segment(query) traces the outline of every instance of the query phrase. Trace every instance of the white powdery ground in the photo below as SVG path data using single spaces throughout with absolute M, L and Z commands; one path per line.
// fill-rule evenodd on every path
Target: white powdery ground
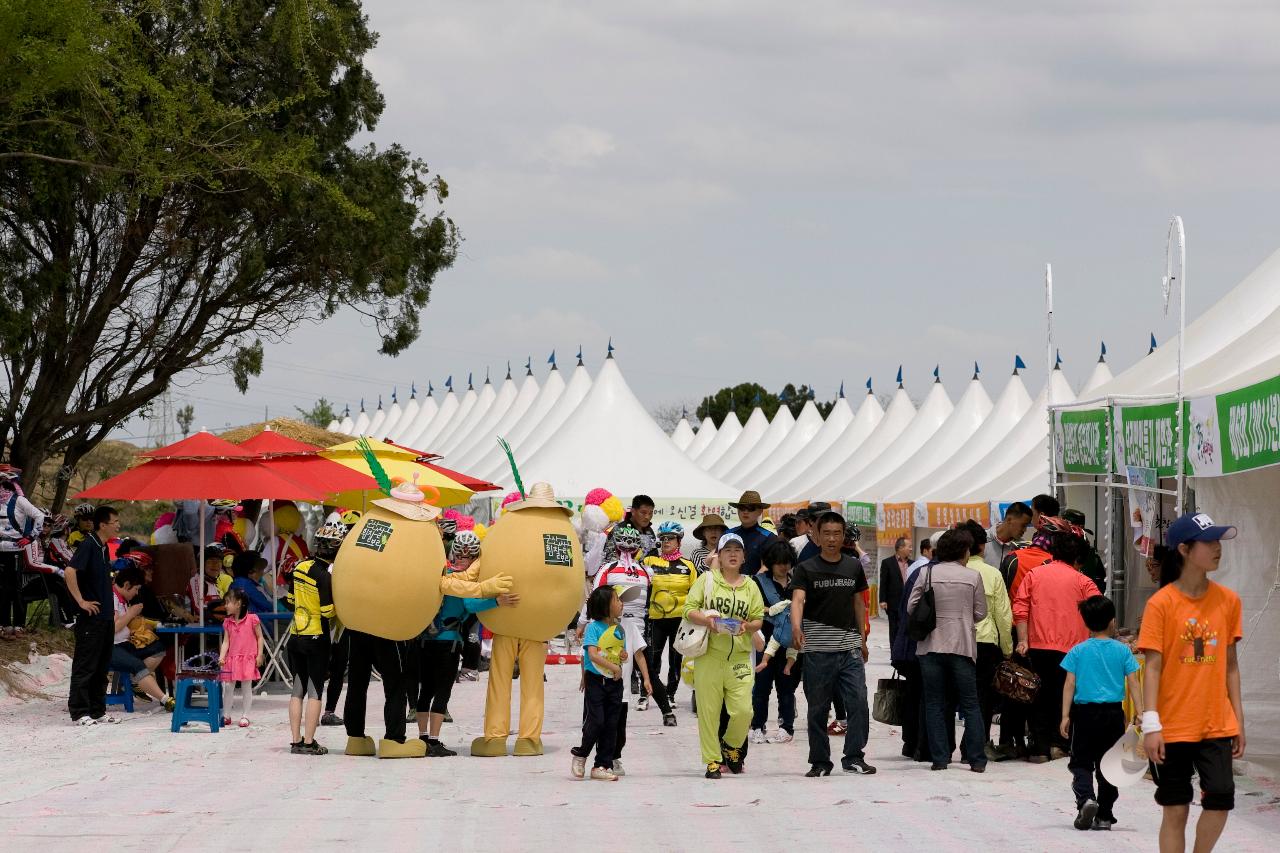
M 792 745 L 752 745 L 744 776 L 704 781 L 687 687 L 681 687 L 679 727 L 663 728 L 656 707 L 629 716 L 625 779 L 610 783 L 571 780 L 569 747 L 577 742 L 582 711 L 576 667 L 548 666 L 544 757 L 477 760 L 464 755 L 479 730 L 486 682 L 457 684 L 451 710 L 458 723 L 444 727 L 445 742 L 465 753 L 455 758 L 390 761 L 343 757 L 344 732 L 322 727 L 319 739 L 333 751 L 322 758 L 289 755 L 285 696 L 258 697 L 250 729 L 230 728 L 212 736 L 202 727 L 171 735 L 168 714 L 139 711 L 119 726 L 71 727 L 61 699 L 0 708 L 0 760 L 6 782 L 0 792 L 0 836 L 5 850 L 303 850 L 311 851 L 512 849 L 560 851 L 603 842 L 612 849 L 669 850 L 793 849 L 1078 851 L 1154 849 L 1159 817 L 1149 782 L 1124 790 L 1116 810 L 1121 823 L 1110 833 L 1076 831 L 1067 762 L 990 764 L 986 775 L 971 774 L 962 764 L 942 773 L 900 758 L 897 730 L 873 722 L 867 757 L 880 771 L 872 777 L 805 778 L 807 746 L 802 724 Z M 1237 806 L 1218 849 L 1226 851 L 1266 850 L 1280 837 L 1280 791 L 1238 776 Z M 374 682 L 369 703 L 370 735 L 382 735 L 381 686 Z M 869 680 L 888 675 L 884 645 L 874 643 Z

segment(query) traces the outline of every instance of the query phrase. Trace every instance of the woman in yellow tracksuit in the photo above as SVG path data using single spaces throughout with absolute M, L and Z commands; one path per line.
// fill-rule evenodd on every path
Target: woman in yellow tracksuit
M 743 751 L 752 715 L 752 692 L 754 680 L 752 635 L 761 628 L 764 612 L 763 600 L 758 586 L 741 573 L 746 554 L 741 537 L 731 533 L 719 539 L 717 554 L 719 568 L 703 573 L 688 594 L 683 613 L 691 622 L 708 627 L 711 631 L 707 651 L 693 662 L 701 753 L 707 767 L 706 778 L 719 779 L 722 764 L 735 774 L 743 770 Z M 728 713 L 728 724 L 722 740 L 719 735 L 722 709 Z M 707 615 L 713 610 L 718 616 Z

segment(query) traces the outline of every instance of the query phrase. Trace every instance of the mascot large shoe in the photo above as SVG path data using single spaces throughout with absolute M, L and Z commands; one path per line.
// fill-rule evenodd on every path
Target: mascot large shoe
M 519 500 L 510 504 L 485 537 L 484 554 L 475 565 L 480 567 L 479 577 L 483 582 L 502 570 L 513 578 L 512 592 L 521 596 L 518 608 L 493 608 L 479 613 L 479 620 L 494 634 L 487 689 L 484 735 L 472 742 L 471 755 L 481 757 L 506 756 L 511 719 L 512 674 L 517 661 L 520 669 L 520 702 L 518 736 L 512 753 L 517 756 L 535 756 L 544 753 L 541 737 L 544 713 L 544 672 L 548 641 L 562 632 L 581 605 L 583 566 L 581 546 L 570 521 L 572 511 L 557 502 L 550 484 L 537 483 Z

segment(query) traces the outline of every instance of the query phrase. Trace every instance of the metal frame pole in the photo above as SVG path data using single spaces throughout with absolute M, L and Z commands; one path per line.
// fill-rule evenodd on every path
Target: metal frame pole
M 1171 289 L 1173 281 L 1173 254 L 1175 234 L 1179 256 L 1177 281 L 1179 294 L 1179 329 L 1177 349 L 1175 453 L 1176 481 L 1175 515 L 1181 517 L 1184 509 L 1186 454 L 1184 444 L 1185 427 L 1183 397 L 1185 332 L 1186 328 L 1186 263 L 1185 232 L 1183 222 L 1179 215 L 1175 215 L 1170 221 L 1167 238 L 1165 280 Z
M 1049 405 L 1048 412 L 1050 443 L 1049 441 L 1050 463 L 1050 494 L 1057 498 L 1058 476 L 1056 461 L 1056 443 L 1054 427 L 1054 413 L 1052 407 L 1053 400 L 1050 391 L 1053 373 L 1056 363 L 1054 356 L 1053 333 L 1053 289 L 1052 268 L 1050 263 L 1045 263 L 1046 330 L 1046 400 Z

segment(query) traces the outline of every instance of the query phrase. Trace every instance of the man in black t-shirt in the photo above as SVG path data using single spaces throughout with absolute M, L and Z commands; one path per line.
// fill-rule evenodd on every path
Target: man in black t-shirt
M 66 572 L 67 586 L 80 611 L 74 626 L 75 645 L 69 689 L 68 710 L 73 721 L 80 725 L 117 721 L 105 713 L 105 688 L 111 654 L 114 643 L 114 595 L 111 582 L 109 553 L 105 543 L 118 534 L 120 524 L 117 512 L 109 506 L 100 506 L 95 511 L 93 518 L 94 531 L 81 540 Z
M 865 761 L 865 749 L 870 731 L 864 663 L 868 655 L 861 629 L 866 615 L 861 593 L 869 587 L 860 561 L 841 553 L 845 538 L 845 520 L 838 514 L 830 511 L 817 518 L 819 554 L 794 568 L 791 579 L 793 644 L 804 654 L 803 685 L 808 707 L 809 777 L 828 775 L 833 768 L 826 724 L 833 696 L 840 695 L 848 712 L 848 720 L 841 763 L 845 772 L 866 775 L 877 771 Z

